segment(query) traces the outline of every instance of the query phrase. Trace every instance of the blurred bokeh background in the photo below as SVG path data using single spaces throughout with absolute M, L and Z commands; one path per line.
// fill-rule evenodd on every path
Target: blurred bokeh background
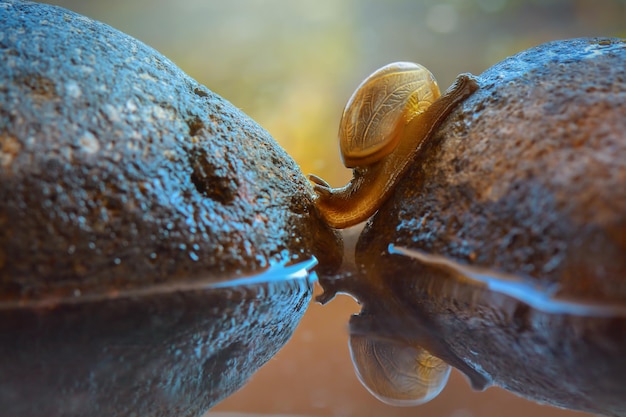
M 50 2 L 104 22 L 143 41 L 169 58 L 190 75 L 243 110 L 267 130 L 299 163 L 304 173 L 317 173 L 337 187 L 348 180 L 352 174 L 342 166 L 336 141 L 336 133 L 343 106 L 358 83 L 375 69 L 390 62 L 402 60 L 420 62 L 432 71 L 444 91 L 460 72 L 479 73 L 505 57 L 546 41 L 583 36 L 605 36 L 626 37 L 626 0 L 388 0 L 177 0 L 58 0 Z M 347 347 L 347 322 L 350 314 L 359 311 L 355 302 L 347 297 L 340 297 L 326 306 L 311 305 L 301 325 L 288 345 L 241 390 L 214 409 L 208 416 L 240 415 L 367 416 L 489 417 L 494 416 L 575 417 L 583 414 L 537 405 L 495 388 L 479 393 L 472 392 L 464 378 L 454 371 L 448 386 L 438 398 L 418 408 L 393 408 L 377 402 L 360 385 L 353 372 Z

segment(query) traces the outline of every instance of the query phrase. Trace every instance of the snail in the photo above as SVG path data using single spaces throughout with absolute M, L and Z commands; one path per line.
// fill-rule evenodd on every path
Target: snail
M 478 84 L 471 74 L 460 74 L 452 85 L 442 96 L 434 77 L 426 68 L 418 64 L 406 62 L 396 62 L 378 69 L 361 83 L 346 104 L 340 123 L 339 134 L 341 156 L 345 166 L 353 169 L 353 179 L 343 188 L 331 188 L 326 181 L 315 175 L 309 175 L 317 196 L 316 205 L 320 214 L 329 226 L 336 228 L 345 228 L 359 223 L 372 216 L 390 195 L 399 179 L 434 132 L 457 105 L 478 89 Z

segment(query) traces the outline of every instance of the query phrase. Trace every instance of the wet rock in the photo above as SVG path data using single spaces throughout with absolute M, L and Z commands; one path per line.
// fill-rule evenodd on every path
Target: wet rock
M 223 99 L 196 82 L 151 48 L 105 25 L 57 7 L 17 1 L 0 2 L 0 54 L 3 63 L 0 78 L 0 404 L 4 416 L 47 415 L 95 415 L 196 416 L 237 388 L 285 343 L 305 309 L 311 294 L 307 261 L 314 256 L 328 269 L 336 265 L 339 244 L 335 235 L 316 218 L 312 203 L 312 190 L 294 162 L 263 129 Z M 262 274 L 273 264 L 274 272 L 265 284 L 215 288 L 215 283 Z M 287 279 L 276 278 L 285 270 L 284 262 L 301 265 L 301 271 Z
M 363 310 L 352 331 L 421 346 L 465 372 L 477 389 L 495 384 L 531 399 L 554 405 L 608 415 L 626 415 L 626 313 L 626 79 L 623 69 L 626 58 L 626 41 L 618 39 L 576 39 L 545 44 L 506 59 L 478 76 L 480 89 L 455 110 L 401 182 L 393 197 L 384 205 L 366 227 L 357 244 L 356 259 L 360 276 L 352 282 L 326 282 L 326 287 L 346 287 L 363 302 Z M 363 326 L 364 316 L 371 327 Z

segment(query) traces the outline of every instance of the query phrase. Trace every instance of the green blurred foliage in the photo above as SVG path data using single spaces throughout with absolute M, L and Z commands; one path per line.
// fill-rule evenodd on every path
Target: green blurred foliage
M 350 172 L 341 166 L 336 139 L 337 126 L 344 105 L 353 90 L 364 77 L 377 68 L 392 61 L 405 60 L 419 62 L 431 70 L 444 90 L 459 72 L 478 73 L 509 55 L 548 40 L 587 36 L 609 36 L 626 37 L 626 0 L 446 0 L 395 0 L 385 1 L 363 0 L 240 0 L 222 1 L 200 0 L 116 0 L 105 2 L 93 0 L 57 0 L 50 2 L 105 22 L 147 43 L 172 60 L 190 75 L 239 107 L 267 129 L 296 160 L 305 173 L 314 172 L 328 178 L 332 185 L 339 185 L 350 177 Z

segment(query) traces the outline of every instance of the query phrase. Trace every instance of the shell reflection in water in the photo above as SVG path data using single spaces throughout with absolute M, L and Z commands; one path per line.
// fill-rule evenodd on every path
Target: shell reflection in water
M 437 396 L 445 386 L 448 380 L 451 368 L 448 364 L 416 345 L 411 345 L 389 340 L 373 338 L 361 335 L 351 334 L 349 343 L 352 360 L 358 377 L 362 384 L 378 399 L 388 404 L 398 406 L 415 406 L 429 401 Z

